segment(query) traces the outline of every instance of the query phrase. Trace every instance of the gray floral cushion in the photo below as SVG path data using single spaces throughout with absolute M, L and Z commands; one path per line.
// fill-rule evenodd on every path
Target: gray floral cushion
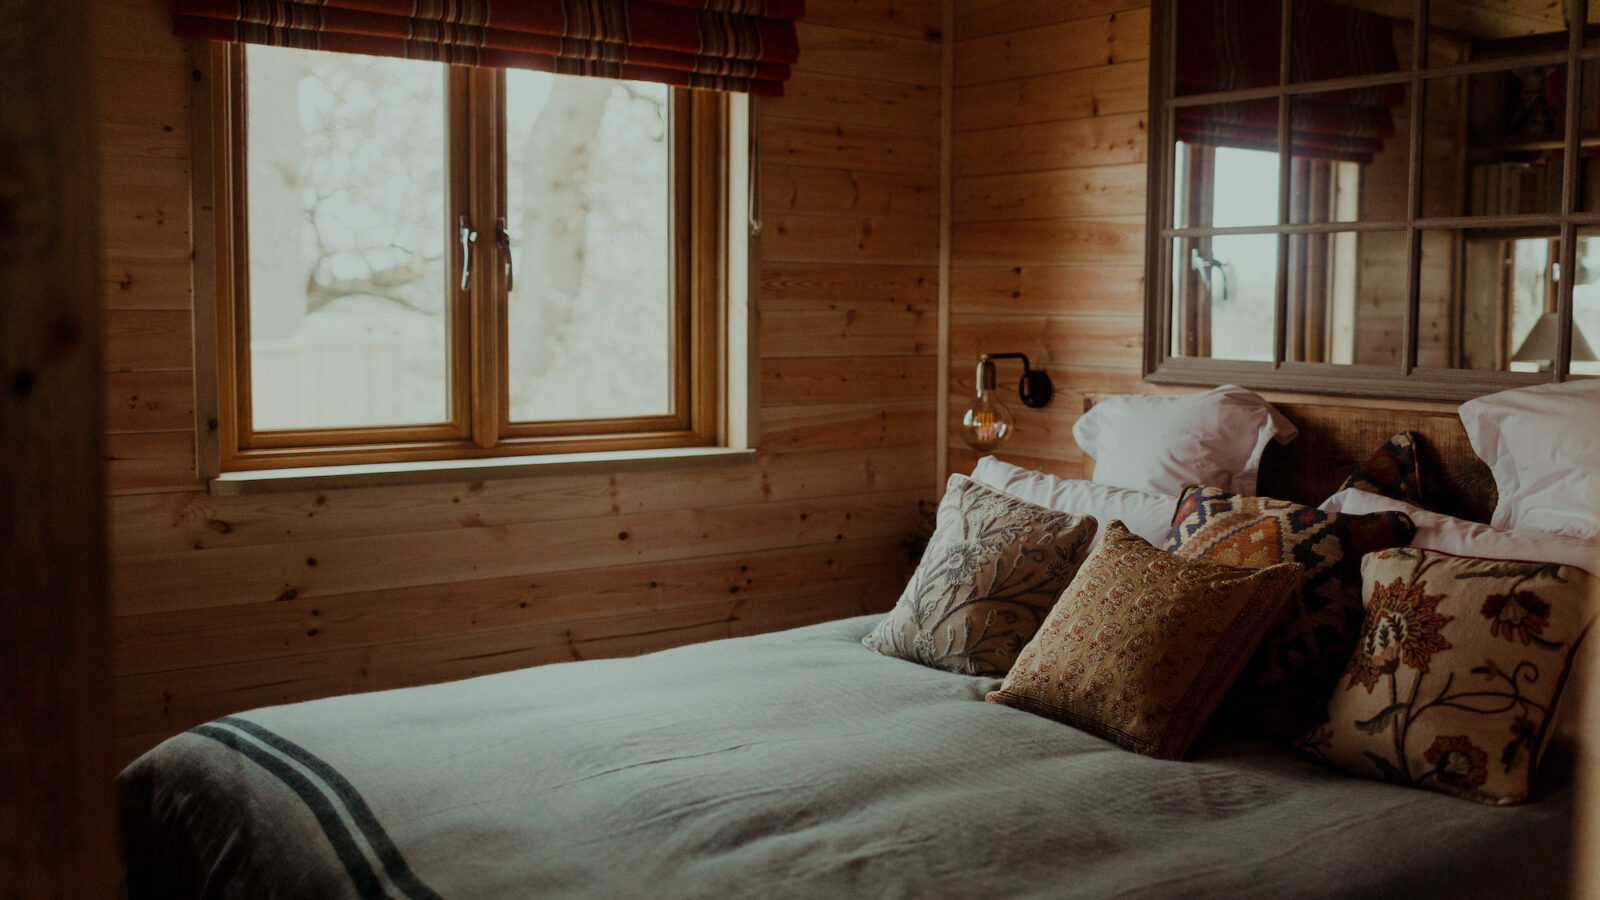
M 1085 559 L 1097 524 L 1093 518 L 1049 510 L 955 474 L 951 476 L 936 515 L 936 529 L 917 569 L 894 608 L 862 642 L 879 653 L 962 674 L 1000 676 L 1006 674 Z

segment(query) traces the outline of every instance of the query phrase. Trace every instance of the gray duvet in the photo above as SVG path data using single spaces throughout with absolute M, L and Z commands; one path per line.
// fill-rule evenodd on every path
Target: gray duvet
M 179 734 L 133 763 L 119 778 L 134 897 L 943 897 L 1552 897 L 1564 894 L 1571 797 L 1562 756 L 1549 758 L 1537 803 L 1496 809 L 1437 794 L 1342 776 L 1255 743 L 1207 735 L 1183 763 L 1147 759 L 1056 722 L 981 701 L 997 680 L 954 675 L 878 655 L 859 644 L 877 617 L 863 617 L 779 633 L 690 646 L 631 659 L 553 665 L 427 687 L 342 697 L 242 713 Z

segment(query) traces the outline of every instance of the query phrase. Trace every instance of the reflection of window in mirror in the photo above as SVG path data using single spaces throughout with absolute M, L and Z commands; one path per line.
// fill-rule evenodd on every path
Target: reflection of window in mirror
M 1569 47 L 1564 3 L 1511 4 L 1440 0 L 1293 0 L 1289 4 L 1227 0 L 1157 0 L 1153 9 L 1151 190 L 1146 371 L 1151 380 L 1198 384 L 1234 380 L 1260 386 L 1455 399 L 1530 381 L 1600 373 L 1586 335 L 1600 329 L 1600 221 L 1590 230 L 1583 216 L 1600 214 L 1600 49 Z M 1416 13 L 1425 9 L 1428 28 L 1419 34 Z

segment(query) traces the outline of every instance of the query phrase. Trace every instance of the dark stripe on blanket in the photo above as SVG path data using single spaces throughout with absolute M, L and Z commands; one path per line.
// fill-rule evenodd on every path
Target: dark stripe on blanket
M 194 727 L 189 732 L 212 739 L 238 752 L 275 776 L 293 791 L 314 815 L 348 874 L 360 897 L 375 900 L 388 900 L 389 896 L 380 884 L 376 874 L 328 799 L 310 780 L 287 763 L 260 747 L 229 730 L 208 724 Z
M 258 724 L 236 716 L 228 716 L 215 721 L 220 724 L 226 724 L 254 737 L 308 769 L 322 779 L 344 805 L 348 813 L 375 852 L 385 871 L 394 884 L 413 900 L 444 900 L 441 896 L 426 885 L 416 876 L 371 809 L 357 790 L 337 769 L 302 747 Z

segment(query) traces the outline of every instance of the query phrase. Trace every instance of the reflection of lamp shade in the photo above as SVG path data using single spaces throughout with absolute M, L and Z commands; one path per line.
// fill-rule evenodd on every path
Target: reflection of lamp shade
M 1512 357 L 1513 362 L 1549 362 L 1556 358 L 1558 327 L 1558 317 L 1556 313 L 1542 314 Z M 1597 359 L 1594 351 L 1574 321 L 1571 335 L 1572 343 L 1570 360 L 1588 362 Z

